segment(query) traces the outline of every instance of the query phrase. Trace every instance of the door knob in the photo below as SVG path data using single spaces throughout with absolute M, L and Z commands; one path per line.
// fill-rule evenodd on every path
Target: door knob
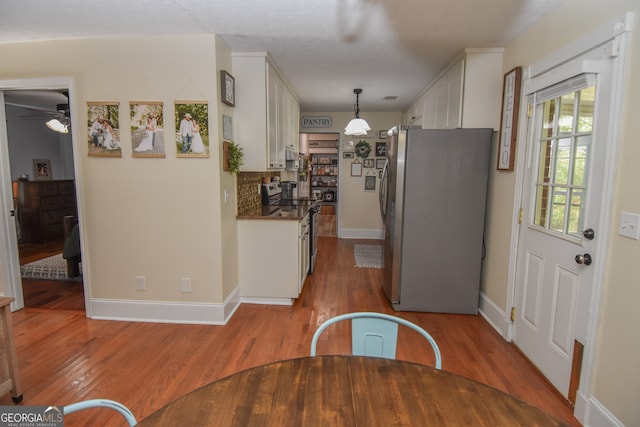
M 575 259 L 576 263 L 580 264 L 589 265 L 592 263 L 592 258 L 590 254 L 586 253 L 584 254 L 579 254 L 575 256 Z
M 583 234 L 584 238 L 588 239 L 589 240 L 593 240 L 595 236 L 595 233 L 593 229 L 590 228 L 585 230 L 584 229 Z

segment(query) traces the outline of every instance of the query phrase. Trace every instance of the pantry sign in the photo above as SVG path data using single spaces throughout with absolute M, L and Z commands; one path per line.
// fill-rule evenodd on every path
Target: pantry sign
M 301 116 L 301 128 L 328 128 L 332 127 L 332 116 Z

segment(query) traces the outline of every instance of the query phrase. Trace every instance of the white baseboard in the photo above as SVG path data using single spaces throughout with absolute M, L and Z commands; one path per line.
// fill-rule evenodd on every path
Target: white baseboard
M 586 427 L 624 427 L 624 424 L 617 419 L 614 415 L 595 398 L 593 396 L 589 397 L 584 395 L 579 391 L 577 394 L 574 414 L 579 421 Z
M 237 288 L 222 304 L 190 303 L 151 301 L 98 299 L 91 299 L 91 318 L 95 319 L 144 322 L 187 324 L 200 324 L 225 325 L 241 303 Z
M 383 230 L 379 229 L 356 229 L 342 228 L 338 230 L 338 237 L 348 239 L 375 239 L 380 240 L 384 238 Z
M 485 294 L 481 292 L 480 295 L 479 312 L 496 331 L 507 341 L 511 341 L 512 337 L 512 325 L 507 316 L 504 310 L 503 310 L 490 300 Z
M 291 306 L 294 300 L 291 298 L 282 298 L 260 297 L 241 297 L 241 303 L 255 304 L 272 305 L 282 305 Z

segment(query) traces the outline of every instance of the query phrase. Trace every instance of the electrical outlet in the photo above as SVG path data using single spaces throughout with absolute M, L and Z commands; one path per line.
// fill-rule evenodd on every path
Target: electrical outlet
M 631 238 L 636 240 L 640 239 L 640 215 L 632 213 L 622 212 L 620 216 L 619 235 Z
M 188 293 L 192 292 L 191 283 L 191 279 L 189 278 L 182 278 L 181 281 L 181 291 L 184 293 Z
M 136 276 L 136 290 L 139 291 L 144 291 L 146 287 L 146 280 L 145 276 Z

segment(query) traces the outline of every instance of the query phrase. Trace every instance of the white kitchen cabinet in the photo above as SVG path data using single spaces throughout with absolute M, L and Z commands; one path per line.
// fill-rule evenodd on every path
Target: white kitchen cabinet
M 265 52 L 233 53 L 233 72 L 236 82 L 236 105 L 234 113 L 234 139 L 244 150 L 242 171 L 263 171 L 267 169 L 284 169 L 286 164 L 285 150 L 298 151 L 299 141 L 298 137 L 299 103 L 296 96 L 282 77 L 269 55 Z
M 407 124 L 412 125 L 421 125 L 423 120 L 424 106 L 424 100 L 425 102 L 424 95 L 418 98 L 409 108 L 406 115 L 407 119 Z
M 300 220 L 241 219 L 237 221 L 238 227 L 238 247 L 239 279 L 240 295 L 244 301 L 269 304 L 290 304 L 301 293 L 309 268 L 309 214 Z
M 491 49 L 466 49 L 416 98 L 416 102 L 420 102 L 424 107 L 421 122 L 413 123 L 409 121 L 411 111 L 415 103 L 407 109 L 405 116 L 409 125 L 413 124 L 420 125 L 425 129 L 484 128 L 498 129 L 500 124 L 501 101 L 503 76 L 502 69 L 502 61 L 503 51 L 501 47 Z
M 299 233 L 299 248 L 298 252 L 299 256 L 299 276 L 298 293 L 301 293 L 306 279 L 308 275 L 310 264 L 310 231 L 309 214 L 307 214 L 305 218 L 300 222 Z

